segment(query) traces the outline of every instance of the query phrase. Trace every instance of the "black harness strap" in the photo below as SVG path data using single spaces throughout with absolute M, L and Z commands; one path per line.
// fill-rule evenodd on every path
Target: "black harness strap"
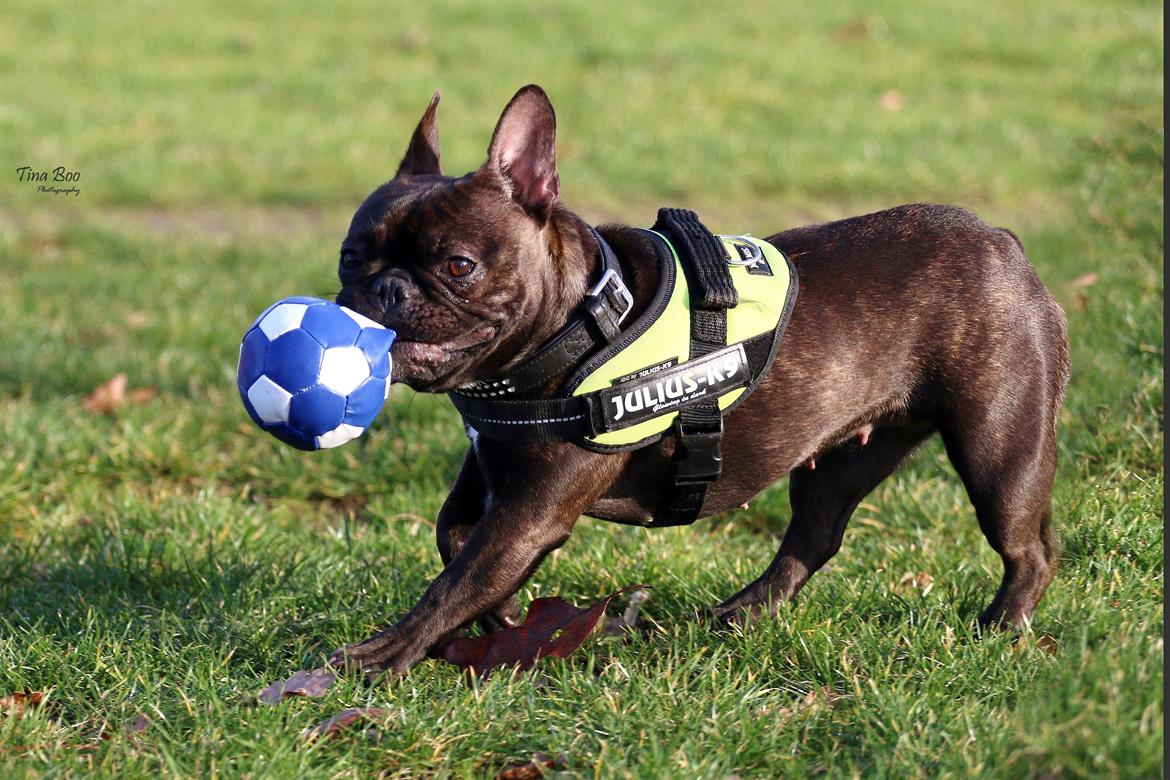
M 596 434 L 599 430 L 593 418 L 593 397 L 589 395 L 547 399 L 500 399 L 482 400 L 455 393 L 449 395 L 467 425 L 489 438 L 516 443 L 540 443 L 556 441 L 571 441 Z
M 691 302 L 691 333 L 690 360 L 727 346 L 727 309 L 738 305 L 739 299 L 728 266 L 726 252 L 721 241 L 710 233 L 694 212 L 686 209 L 662 208 L 652 229 L 665 234 L 675 247 L 687 278 Z M 721 476 L 723 421 L 717 399 L 708 399 L 682 408 L 676 420 L 675 431 L 678 442 L 674 491 L 658 514 L 660 524 L 688 524 L 699 516 L 708 487 Z
M 489 438 L 516 443 L 538 443 L 554 441 L 574 441 L 627 427 L 637 422 L 626 420 L 618 422 L 607 419 L 605 401 L 606 396 L 638 384 L 639 380 L 632 380 L 612 387 L 580 395 L 548 399 L 476 398 L 460 393 L 450 393 L 451 400 L 468 425 Z M 751 376 L 759 376 L 767 366 L 773 336 L 765 332 L 742 343 Z M 687 414 L 691 406 L 683 406 L 678 414 Z M 693 446 L 702 448 L 702 440 L 696 439 Z

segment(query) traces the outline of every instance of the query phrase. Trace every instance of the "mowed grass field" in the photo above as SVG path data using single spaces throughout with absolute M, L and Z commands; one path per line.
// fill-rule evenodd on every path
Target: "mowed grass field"
M 43 691 L 45 703 L 18 716 L 0 705 L 1 777 L 487 777 L 537 751 L 565 755 L 561 777 L 1155 777 L 1163 775 L 1163 8 L 1154 2 L 866 3 L 863 10 L 818 3 L 492 4 L 335 2 L 310 8 L 255 0 L 190 6 L 7 1 L 0 10 L 0 693 Z M 1061 422 L 1055 517 L 1064 544 L 1060 571 L 1026 636 L 975 636 L 973 625 L 1002 572 L 937 441 L 859 507 L 840 553 L 791 606 L 741 632 L 717 635 L 691 618 L 764 570 L 787 524 L 787 489 L 780 483 L 742 510 L 677 529 L 647 531 L 585 519 L 521 595 L 561 595 L 581 605 L 634 582 L 652 586 L 644 637 L 592 639 L 573 657 L 479 683 L 434 660 L 382 688 L 342 682 L 326 698 L 255 707 L 255 692 L 406 611 L 441 567 L 433 542 L 434 519 L 467 445 L 449 402 L 397 388 L 370 434 L 343 449 L 306 455 L 284 447 L 248 422 L 233 386 L 238 339 L 251 319 L 278 296 L 333 293 L 337 249 L 355 205 L 392 172 L 432 91 L 443 89 L 440 126 L 447 170 L 460 173 L 480 164 L 499 110 L 518 86 L 536 80 L 559 110 L 561 179 L 565 200 L 587 217 L 649 225 L 659 204 L 695 207 L 716 231 L 766 233 L 911 201 L 955 202 L 1017 232 L 1043 279 L 1068 310 L 1074 372 Z M 307 745 L 300 730 L 353 705 L 386 708 L 374 730 Z M 120 371 L 158 397 L 104 416 L 84 409 L 86 395 Z M 80 195 L 44 195 L 14 170 L 77 170 Z M 141 714 L 146 730 L 122 732 Z

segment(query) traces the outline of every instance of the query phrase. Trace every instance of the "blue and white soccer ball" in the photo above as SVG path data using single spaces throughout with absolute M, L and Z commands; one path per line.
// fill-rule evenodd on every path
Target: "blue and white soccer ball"
M 275 303 L 257 318 L 241 342 L 236 382 L 246 411 L 260 427 L 287 443 L 304 451 L 337 447 L 359 436 L 374 421 L 389 391 L 391 366 L 390 349 L 396 333 L 354 311 L 325 300 L 307 297 L 291 297 Z

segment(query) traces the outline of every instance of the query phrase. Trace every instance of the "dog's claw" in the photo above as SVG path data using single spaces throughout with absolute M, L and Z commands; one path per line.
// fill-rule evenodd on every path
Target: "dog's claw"
M 734 603 L 730 604 L 726 602 L 708 610 L 709 619 L 714 622 L 715 627 L 723 629 L 742 627 L 766 614 L 768 610 L 766 606 L 761 604 L 748 602 Z

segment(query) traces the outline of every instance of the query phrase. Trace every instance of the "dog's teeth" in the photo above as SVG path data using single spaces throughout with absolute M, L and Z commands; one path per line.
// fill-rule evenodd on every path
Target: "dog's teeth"
M 815 470 L 816 466 L 816 463 L 815 458 L 810 458 L 807 465 L 808 465 L 809 470 Z
M 738 506 L 742 510 L 748 510 L 749 508 L 749 504 L 748 502 L 744 502 Z

